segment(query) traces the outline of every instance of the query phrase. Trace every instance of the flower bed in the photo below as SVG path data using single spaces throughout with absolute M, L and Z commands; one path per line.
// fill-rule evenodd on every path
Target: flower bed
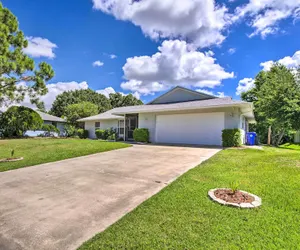
M 233 206 L 243 208 L 254 208 L 259 206 L 262 204 L 261 200 L 262 199 L 257 196 L 253 194 L 240 190 L 238 190 L 234 192 L 230 189 L 226 188 L 216 188 L 218 189 L 213 189 L 208 192 L 209 197 L 214 201 L 219 203 L 223 205 Z
M 23 157 L 19 157 L 17 158 L 8 158 L 0 159 L 0 163 L 3 162 L 12 162 L 19 161 L 25 159 Z

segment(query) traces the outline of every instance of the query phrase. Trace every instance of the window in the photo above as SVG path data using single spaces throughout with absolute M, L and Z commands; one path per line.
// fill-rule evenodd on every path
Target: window
M 124 135 L 124 120 L 119 120 L 119 133 L 120 135 Z
M 95 122 L 95 130 L 100 129 L 100 122 Z

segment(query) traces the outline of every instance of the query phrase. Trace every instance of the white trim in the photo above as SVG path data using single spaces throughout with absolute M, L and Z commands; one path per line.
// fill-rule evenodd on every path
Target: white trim
M 239 104 L 229 104 L 217 105 L 213 105 L 202 107 L 183 107 L 177 108 L 179 107 L 171 108 L 166 108 L 158 109 L 150 110 L 152 109 L 146 110 L 134 110 L 130 111 L 130 110 L 118 112 L 114 112 L 111 114 L 120 115 L 130 114 L 143 113 L 156 113 L 165 112 L 176 111 L 195 110 L 202 110 L 214 108 L 236 107 L 242 107 L 251 105 L 251 103 L 241 103 Z M 243 113 L 247 118 L 247 115 L 249 113 Z M 150 108 L 150 105 L 149 106 Z

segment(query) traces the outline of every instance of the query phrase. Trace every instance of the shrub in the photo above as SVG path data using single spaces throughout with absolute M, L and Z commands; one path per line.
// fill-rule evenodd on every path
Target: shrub
M 107 140 L 116 140 L 117 136 L 117 133 L 115 129 L 111 128 L 104 130 L 99 129 L 95 131 L 96 136 L 98 139 Z
M 97 138 L 100 139 L 105 140 L 105 130 L 99 129 L 98 128 L 95 132 Z
M 222 132 L 222 142 L 224 147 L 238 147 L 242 145 L 241 135 L 242 136 L 240 129 L 224 129 Z
M 76 127 L 72 125 L 68 124 L 66 124 L 65 127 L 65 133 L 67 137 L 71 137 L 76 136 L 77 132 Z
M 80 129 L 77 130 L 77 136 L 78 134 L 79 138 L 84 139 L 88 138 L 89 134 L 88 130 Z
M 23 136 L 26 131 L 29 130 L 36 130 L 41 127 L 42 127 L 43 121 L 39 114 L 33 110 L 29 108 L 21 106 L 13 106 L 9 108 L 8 108 L 6 112 L 1 113 L 0 118 L 0 126 L 1 136 L 6 137 L 19 137 Z
M 133 133 L 134 140 L 137 142 L 149 142 L 149 130 L 145 128 L 136 128 Z
M 107 139 L 107 140 L 116 141 L 116 135 L 114 134 L 110 135 L 109 135 Z
M 48 133 L 53 132 L 60 134 L 58 133 L 60 132 L 58 128 L 51 124 L 45 124 L 43 125 L 41 130 L 48 132 Z
M 111 140 L 107 138 L 112 137 L 116 138 L 117 134 L 116 130 L 112 128 L 108 128 L 110 129 L 105 130 L 106 135 L 106 139 Z

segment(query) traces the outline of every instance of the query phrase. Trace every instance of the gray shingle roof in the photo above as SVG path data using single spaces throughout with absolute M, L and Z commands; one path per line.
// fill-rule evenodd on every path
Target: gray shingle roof
M 222 98 L 218 98 L 196 101 L 182 102 L 178 103 L 166 104 L 156 104 L 132 106 L 122 107 L 113 109 L 101 114 L 95 116 L 84 118 L 77 121 L 109 120 L 107 119 L 121 119 L 124 114 L 143 113 L 162 112 L 171 111 L 188 110 L 203 109 L 207 108 L 230 107 L 236 106 L 248 108 L 253 111 L 252 103 L 241 101 L 233 100 L 229 97 Z M 252 111 L 250 116 L 254 116 Z
M 81 122 L 86 121 L 103 120 L 120 119 L 122 119 L 122 116 L 114 115 L 113 116 L 112 111 L 115 109 L 111 109 L 113 110 L 110 110 L 106 112 L 93 116 L 85 118 L 80 119 L 77 121 Z
M 42 120 L 46 121 L 59 122 L 66 122 L 66 120 L 62 119 L 62 118 L 47 114 L 48 113 L 44 113 L 40 111 L 35 111 L 41 116 Z
M 178 103 L 166 104 L 156 104 L 146 105 L 132 106 L 117 108 L 111 110 L 111 113 L 115 115 L 120 115 L 134 113 L 141 113 L 158 112 L 171 111 L 186 110 L 199 109 L 219 107 L 241 106 L 245 105 L 245 106 L 249 105 L 250 106 L 253 104 L 246 102 L 233 100 L 229 97 L 224 97 L 226 98 L 218 98 L 196 101 L 182 102 Z

